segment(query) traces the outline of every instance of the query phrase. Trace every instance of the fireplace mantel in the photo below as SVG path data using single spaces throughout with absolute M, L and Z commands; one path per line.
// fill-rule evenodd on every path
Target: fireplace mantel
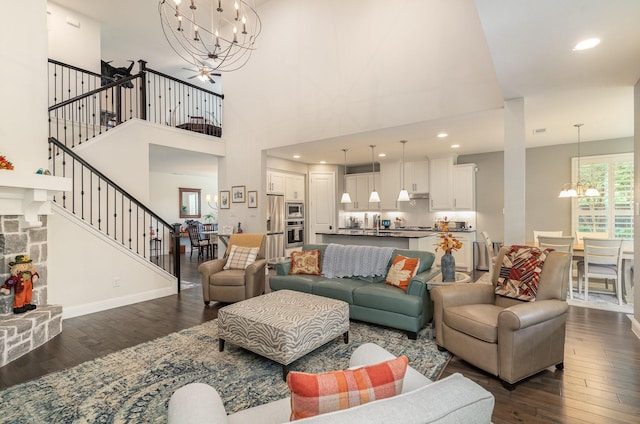
M 36 174 L 21 173 L 16 171 L 0 170 L 0 215 L 18 215 L 24 218 L 24 226 L 28 228 L 33 227 L 40 227 L 43 223 L 39 220 L 38 215 L 46 215 L 51 213 L 51 207 L 50 200 L 54 195 L 64 191 L 72 191 L 72 180 L 68 178 Z

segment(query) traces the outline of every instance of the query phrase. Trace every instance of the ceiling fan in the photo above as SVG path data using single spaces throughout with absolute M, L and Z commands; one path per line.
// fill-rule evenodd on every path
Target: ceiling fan
M 182 68 L 191 72 L 196 72 L 196 74 L 188 78 L 189 79 L 197 78 L 203 82 L 209 82 L 215 84 L 213 76 L 221 76 L 221 73 L 212 73 L 208 67 L 202 67 L 196 70 L 188 68 Z

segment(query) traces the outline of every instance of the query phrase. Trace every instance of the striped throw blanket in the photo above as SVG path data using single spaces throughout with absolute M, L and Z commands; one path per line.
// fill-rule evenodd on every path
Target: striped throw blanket
M 387 266 L 392 254 L 395 249 L 390 247 L 358 246 L 349 245 L 329 244 L 325 251 L 322 268 L 324 276 L 328 278 L 337 278 L 357 276 L 379 276 L 386 275 L 387 271 Z

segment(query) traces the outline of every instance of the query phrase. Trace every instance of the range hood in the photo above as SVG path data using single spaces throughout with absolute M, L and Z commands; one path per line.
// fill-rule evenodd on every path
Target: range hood
M 427 192 L 422 192 L 420 193 L 410 193 L 409 195 L 410 199 L 429 199 L 429 193 Z

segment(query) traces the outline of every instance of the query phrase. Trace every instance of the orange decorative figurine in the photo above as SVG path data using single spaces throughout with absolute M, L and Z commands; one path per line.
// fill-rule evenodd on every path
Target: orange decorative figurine
M 12 287 L 14 287 L 15 296 L 14 301 L 13 312 L 17 314 L 23 313 L 32 310 L 36 309 L 36 305 L 31 304 L 33 284 L 39 279 L 39 275 L 35 270 L 31 260 L 28 255 L 17 255 L 14 262 L 9 262 L 10 272 L 11 275 L 0 288 L 0 293 L 4 295 L 9 295 Z

